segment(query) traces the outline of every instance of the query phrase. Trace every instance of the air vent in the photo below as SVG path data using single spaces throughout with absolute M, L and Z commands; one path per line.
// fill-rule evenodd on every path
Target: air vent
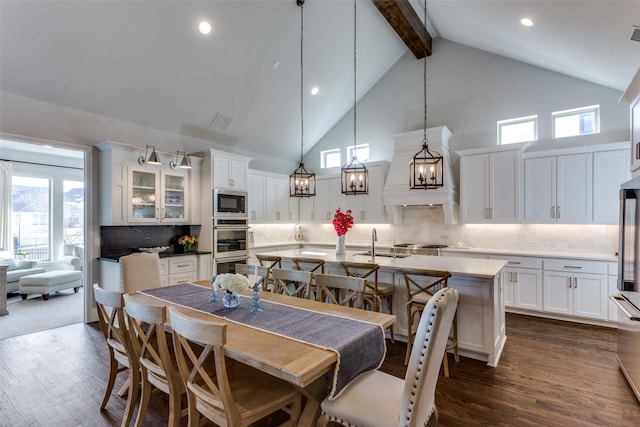
M 209 126 L 211 128 L 212 128 L 224 131 L 227 129 L 233 120 L 233 118 L 220 114 L 222 113 L 217 113 L 211 122 Z
M 633 41 L 640 42 L 640 27 L 636 26 L 634 26 L 631 35 L 630 40 Z

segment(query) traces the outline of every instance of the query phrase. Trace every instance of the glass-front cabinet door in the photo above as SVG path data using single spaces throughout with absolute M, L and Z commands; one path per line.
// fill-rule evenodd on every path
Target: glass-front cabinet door
M 175 222 L 180 223 L 185 222 L 188 217 L 187 207 L 186 186 L 187 181 L 186 176 L 175 173 L 162 173 L 163 193 L 163 205 L 161 209 L 161 217 L 163 222 Z
M 160 219 L 158 202 L 159 198 L 158 172 L 151 172 L 136 170 L 131 170 L 129 178 L 129 203 L 128 218 L 129 222 L 156 222 Z

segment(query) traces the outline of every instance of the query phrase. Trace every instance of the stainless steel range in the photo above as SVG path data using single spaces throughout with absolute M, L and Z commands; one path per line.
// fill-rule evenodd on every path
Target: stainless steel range
M 399 244 L 395 244 L 393 247 L 397 253 L 410 254 L 420 255 L 441 256 L 441 249 L 447 247 L 447 245 L 441 244 L 415 243 L 401 243 Z

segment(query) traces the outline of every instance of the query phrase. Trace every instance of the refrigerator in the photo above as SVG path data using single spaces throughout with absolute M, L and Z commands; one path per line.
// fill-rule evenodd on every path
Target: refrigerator
M 639 176 L 621 185 L 620 194 L 620 216 L 617 294 L 610 297 L 618 307 L 617 344 L 617 357 L 620 368 L 636 396 L 640 401 L 640 176 Z

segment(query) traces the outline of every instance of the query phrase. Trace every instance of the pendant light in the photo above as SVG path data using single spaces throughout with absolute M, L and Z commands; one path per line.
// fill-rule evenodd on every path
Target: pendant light
M 356 143 L 357 126 L 356 103 L 356 99 L 357 81 L 356 76 L 357 64 L 356 59 L 357 9 L 357 0 L 354 0 L 354 79 L 354 99 L 353 114 L 354 118 L 353 139 L 353 155 L 351 161 L 341 168 L 341 192 L 346 195 L 351 195 L 368 194 L 368 189 L 369 185 L 368 178 L 368 171 L 365 165 L 357 160 Z
M 425 49 L 423 63 L 423 80 L 424 114 L 423 141 L 422 149 L 414 155 L 410 163 L 410 189 L 436 189 L 443 186 L 444 168 L 443 158 L 441 154 L 434 151 L 430 151 L 428 146 L 427 131 L 427 92 L 426 87 L 427 65 L 427 48 L 425 44 Z M 426 0 L 424 0 L 424 30 L 427 31 L 427 17 Z
M 304 86 L 303 52 L 304 16 L 303 10 L 304 0 L 296 0 L 297 5 L 300 6 L 301 17 L 300 20 L 301 26 L 300 35 L 300 89 L 301 135 L 301 140 L 300 163 L 298 168 L 289 176 L 290 188 L 290 197 L 296 197 L 300 198 L 307 197 L 312 197 L 316 195 L 316 176 L 314 172 L 306 169 L 303 162 L 304 126 L 304 112 L 303 108 Z

